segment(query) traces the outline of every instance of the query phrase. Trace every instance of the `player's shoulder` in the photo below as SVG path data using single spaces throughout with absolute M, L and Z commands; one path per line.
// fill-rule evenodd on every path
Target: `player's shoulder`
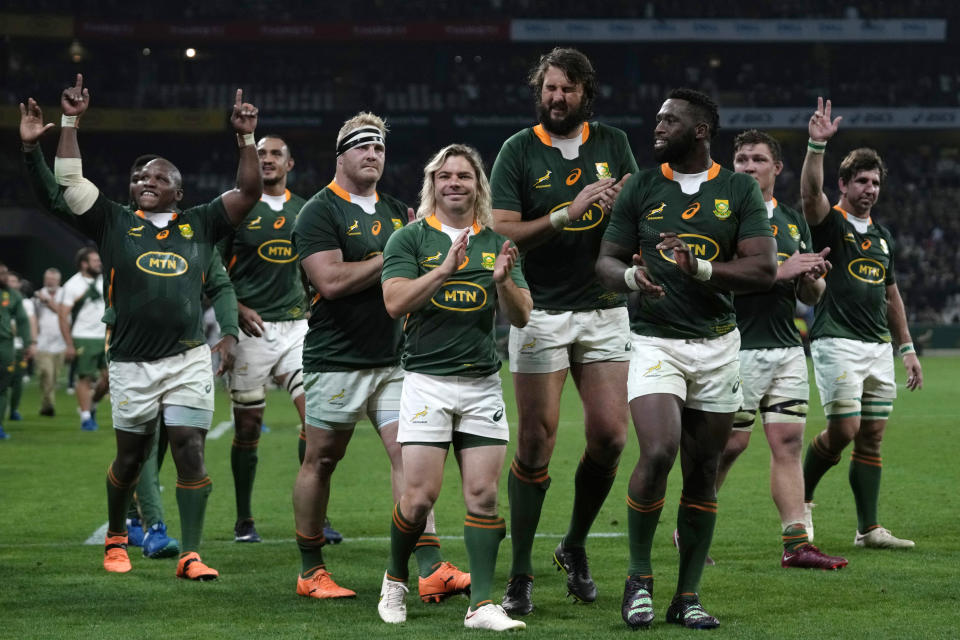
M 287 190 L 289 197 L 286 202 L 287 206 L 294 208 L 298 210 L 303 207 L 307 203 L 307 199 L 302 196 L 291 191 Z
M 806 227 L 807 225 L 806 221 L 802 213 L 797 209 L 778 200 L 777 203 L 777 208 L 780 212 L 782 216 L 799 225 Z
M 379 203 L 393 211 L 401 211 L 404 215 L 403 221 L 406 221 L 406 212 L 408 208 L 407 204 L 398 198 L 387 193 L 378 191 L 377 194 L 379 199 Z

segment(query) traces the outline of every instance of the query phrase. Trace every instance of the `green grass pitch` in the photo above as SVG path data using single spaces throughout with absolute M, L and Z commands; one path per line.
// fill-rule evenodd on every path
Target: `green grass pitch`
M 240 545 L 231 541 L 235 507 L 229 457 L 232 429 L 207 441 L 207 465 L 214 484 L 206 519 L 203 558 L 223 576 L 215 583 L 192 583 L 174 578 L 175 560 L 148 560 L 132 549 L 133 572 L 123 575 L 106 574 L 101 567 L 102 544 L 83 544 L 106 520 L 105 471 L 115 452 L 108 407 L 101 408 L 101 429 L 94 433 L 80 432 L 74 398 L 59 391 L 56 419 L 39 418 L 36 385 L 30 382 L 22 404 L 23 422 L 3 422 L 13 438 L 0 443 L 0 638 L 433 638 L 462 633 L 466 599 L 454 599 L 440 605 L 422 605 L 411 588 L 406 625 L 388 628 L 377 616 L 376 604 L 387 557 L 391 506 L 387 459 L 370 424 L 361 424 L 334 478 L 330 516 L 347 541 L 326 549 L 327 564 L 338 582 L 359 592 L 355 600 L 320 602 L 294 595 L 299 558 L 293 535 L 291 492 L 297 468 L 297 419 L 289 399 L 277 391 L 269 396 L 253 505 L 264 544 Z M 856 519 L 847 477 L 848 456 L 820 483 L 815 514 L 817 544 L 828 553 L 847 556 L 851 564 L 837 573 L 780 569 L 779 520 L 768 489 L 769 452 L 761 429 L 755 430 L 751 445 L 731 473 L 719 497 L 719 518 L 711 554 L 718 564 L 705 570 L 701 591 L 704 606 L 722 622 L 713 635 L 731 638 L 950 638 L 960 636 L 960 539 L 957 535 L 959 468 L 954 460 L 958 411 L 956 392 L 960 358 L 925 358 L 925 390 L 907 393 L 899 363 L 900 394 L 887 431 L 881 504 L 881 522 L 895 533 L 916 540 L 917 548 L 903 553 L 853 548 Z M 614 638 L 628 633 L 619 612 L 627 563 L 625 484 L 638 454 L 632 434 L 614 487 L 593 529 L 587 548 L 600 595 L 593 605 L 572 604 L 565 596 L 564 578 L 551 567 L 551 555 L 569 519 L 573 472 L 583 447 L 580 404 L 571 383 L 564 396 L 560 437 L 550 469 L 553 482 L 545 503 L 534 552 L 536 611 L 525 619 L 529 638 Z M 675 467 L 654 549 L 656 619 L 652 633 L 662 638 L 694 633 L 665 624 L 665 610 L 676 584 L 677 557 L 671 541 L 679 492 L 679 470 Z M 451 455 L 436 517 L 445 557 L 467 570 L 462 538 L 463 507 L 455 461 Z M 179 536 L 179 521 L 174 496 L 175 473 L 169 455 L 160 474 L 170 535 Z M 508 539 L 502 544 L 496 579 L 498 600 L 509 569 L 510 549 Z M 825 423 L 814 390 L 806 438 L 810 439 Z M 227 397 L 218 393 L 215 424 L 230 419 Z M 504 375 L 504 390 L 513 429 L 516 424 L 509 375 Z M 501 483 L 501 514 L 508 518 L 505 475 Z

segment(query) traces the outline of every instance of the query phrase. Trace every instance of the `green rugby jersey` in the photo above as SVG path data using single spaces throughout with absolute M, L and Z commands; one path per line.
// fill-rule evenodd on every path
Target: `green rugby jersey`
M 377 284 L 366 289 L 330 301 L 313 292 L 308 332 L 304 342 L 303 363 L 306 372 L 355 370 L 396 365 L 399 361 L 402 320 L 390 318 L 385 309 L 381 286 Z M 396 230 L 402 228 L 407 219 L 407 205 L 388 195 L 378 193 L 374 214 L 368 214 L 360 206 L 350 201 L 350 194 L 332 181 L 306 203 L 297 219 L 293 235 L 293 241 L 300 260 L 320 251 L 341 250 L 344 262 L 358 262 L 383 253 L 388 240 Z
M 403 368 L 408 371 L 440 376 L 482 377 L 498 371 L 501 365 L 495 344 L 494 319 L 498 298 L 493 276 L 495 260 L 507 238 L 491 230 L 474 225 L 474 235 L 469 238 L 465 261 L 453 276 L 444 283 L 424 307 L 408 315 L 404 328 Z M 383 282 L 395 277 L 416 279 L 442 263 L 453 243 L 434 214 L 395 233 L 384 251 Z M 510 273 L 518 287 L 527 288 L 519 260 Z
M 14 337 L 13 324 L 17 327 L 16 335 L 22 339 L 24 344 L 31 344 L 31 332 L 29 320 L 23 305 L 21 294 L 17 291 L 5 288 L 0 288 L 0 345 L 9 346 L 12 350 Z
M 559 149 L 552 147 L 549 135 L 541 125 L 525 129 L 515 134 L 504 143 L 492 168 L 490 181 L 494 208 L 520 212 L 522 220 L 534 220 L 569 205 L 585 186 L 602 178 L 612 177 L 618 180 L 628 173 L 636 173 L 638 168 L 625 133 L 618 129 L 594 122 L 584 124 L 578 158 L 565 160 Z M 626 296 L 605 290 L 596 279 L 594 268 L 601 240 L 611 215 L 596 203 L 577 221 L 570 222 L 568 226 L 542 244 L 524 253 L 523 270 L 536 308 L 552 310 L 585 310 L 625 306 Z
M 202 318 L 201 293 L 215 243 L 233 231 L 220 196 L 207 204 L 196 206 L 173 214 L 173 218 L 163 230 L 155 227 L 144 215 L 110 200 L 101 194 L 91 209 L 77 217 L 78 226 L 97 243 L 103 264 L 107 301 L 104 322 L 112 327 L 108 337 L 108 358 L 117 361 L 151 361 L 177 354 L 205 343 Z
M 741 349 L 760 349 L 802 346 L 802 339 L 794 321 L 796 302 L 796 280 L 776 282 L 770 291 L 734 295 L 738 327 L 741 333 Z M 778 266 L 797 251 L 810 254 L 813 250 L 810 229 L 801 213 L 778 202 L 773 198 L 773 216 L 768 218 L 777 244 L 777 254 Z
M 731 172 L 714 162 L 708 173 L 708 178 L 693 195 L 683 193 L 668 164 L 633 175 L 624 186 L 604 239 L 642 255 L 654 281 L 666 289 L 664 298 L 639 297 L 639 306 L 631 315 L 631 329 L 641 335 L 681 339 L 712 338 L 728 333 L 737 327 L 732 293 L 695 279 L 679 270 L 671 256 L 654 249 L 661 232 L 674 232 L 689 245 L 693 256 L 710 261 L 725 262 L 735 258 L 738 241 L 748 238 L 773 235 L 757 180 L 747 175 Z
M 812 339 L 831 337 L 845 338 L 867 342 L 886 343 L 892 341 L 888 325 L 886 287 L 895 283 L 893 239 L 888 230 L 869 219 L 866 231 L 861 234 L 848 219 L 848 213 L 835 205 L 821 223 L 811 228 L 814 247 L 818 251 L 827 246 L 831 247 L 829 258 L 833 267 L 826 277 L 826 292 L 815 310 L 815 318 L 811 333 Z
M 275 211 L 263 200 L 258 202 L 232 236 L 221 243 L 220 248 L 239 302 L 253 309 L 266 321 L 296 320 L 305 316 L 306 300 L 300 276 L 297 255 L 291 240 L 297 215 L 307 201 L 286 189 L 282 211 Z

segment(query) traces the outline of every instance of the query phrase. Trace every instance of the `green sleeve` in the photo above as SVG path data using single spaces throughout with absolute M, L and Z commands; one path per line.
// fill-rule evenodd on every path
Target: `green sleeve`
M 15 320 L 19 337 L 21 338 L 25 347 L 30 345 L 32 341 L 30 322 L 24 307 L 22 298 L 18 294 L 14 300 L 15 316 Z
M 293 236 L 295 247 L 301 261 L 311 255 L 320 252 L 343 249 L 344 243 L 332 212 L 328 204 L 319 200 L 311 200 L 302 209 L 296 220 Z
M 220 327 L 221 335 L 231 335 L 237 338 L 239 333 L 237 299 L 234 288 L 228 276 L 218 252 L 213 250 L 205 278 L 204 292 L 211 301 L 217 321 Z
M 74 216 L 67 206 L 63 198 L 63 189 L 57 184 L 55 176 L 47 164 L 39 144 L 34 149 L 23 153 L 24 162 L 27 170 L 27 174 L 30 185 L 41 206 L 47 211 L 71 224 L 75 223 Z
M 745 174 L 734 174 L 734 179 L 739 180 L 742 196 L 738 207 L 739 223 L 737 241 L 755 237 L 774 237 L 763 198 L 759 185 L 755 179 Z
M 884 236 L 886 236 L 886 241 L 888 245 L 889 255 L 889 266 L 886 271 L 885 284 L 887 286 L 896 284 L 895 267 L 895 249 L 893 237 L 885 227 L 884 230 Z
M 522 266 L 523 258 L 521 257 L 516 262 L 511 271 L 510 275 L 515 284 L 520 288 L 529 289 L 529 287 L 523 275 Z
M 521 155 L 518 149 L 513 148 L 519 145 L 513 136 L 504 143 L 493 165 L 490 176 L 490 180 L 493 208 L 519 212 L 522 212 L 522 197 L 520 193 L 520 188 L 523 182 L 522 178 Z
M 617 199 L 617 203 L 612 212 L 610 222 L 603 236 L 603 241 L 610 242 L 635 252 L 639 246 L 636 228 L 634 221 L 637 206 L 637 195 L 639 188 L 639 173 L 634 173 L 625 184 Z
M 416 236 L 423 222 L 421 221 L 415 224 L 405 227 L 393 233 L 387 242 L 383 255 L 384 263 L 381 274 L 381 283 L 396 277 L 415 279 L 420 275 L 417 261 L 416 244 Z

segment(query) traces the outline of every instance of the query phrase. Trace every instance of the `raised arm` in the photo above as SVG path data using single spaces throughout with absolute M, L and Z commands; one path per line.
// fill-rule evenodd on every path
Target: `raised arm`
M 508 241 L 505 241 L 496 259 L 493 276 L 501 306 L 511 324 L 517 327 L 524 327 L 528 322 L 533 306 L 532 297 L 528 289 L 518 286 L 511 275 L 519 256 L 519 250 Z
M 907 388 L 912 391 L 922 388 L 923 378 L 922 369 L 913 344 L 909 329 L 904 306 L 897 284 L 894 283 L 886 286 L 887 302 L 887 317 L 892 339 L 901 357 L 908 376 L 907 381 Z
M 803 213 L 809 225 L 814 226 L 820 224 L 830 211 L 831 205 L 823 190 L 824 176 L 823 161 L 826 144 L 836 134 L 842 116 L 831 120 L 832 106 L 830 99 L 824 103 L 823 97 L 818 97 L 818 106 L 808 125 L 808 130 L 810 138 L 801 173 L 801 196 Z
M 262 192 L 262 180 L 260 164 L 255 145 L 254 132 L 258 119 L 258 110 L 254 105 L 242 102 L 242 90 L 238 88 L 231 116 L 231 123 L 235 129 L 239 151 L 239 163 L 235 188 L 222 194 L 222 201 L 231 222 L 234 226 L 238 226 L 260 199 Z
M 64 90 L 61 95 L 61 106 L 63 113 L 60 135 L 54 167 L 54 173 L 58 184 L 64 188 L 63 197 L 70 211 L 77 216 L 88 212 L 99 196 L 99 191 L 95 185 L 83 177 L 81 157 L 77 135 L 77 123 L 89 106 L 90 98 L 89 90 L 83 87 L 83 78 L 81 74 L 77 74 L 75 85 Z
M 383 293 L 386 310 L 391 317 L 397 318 L 416 311 L 424 307 L 445 281 L 456 272 L 459 265 L 464 262 L 469 231 L 465 230 L 454 240 L 442 264 L 419 277 L 414 279 L 395 277 L 383 282 Z

